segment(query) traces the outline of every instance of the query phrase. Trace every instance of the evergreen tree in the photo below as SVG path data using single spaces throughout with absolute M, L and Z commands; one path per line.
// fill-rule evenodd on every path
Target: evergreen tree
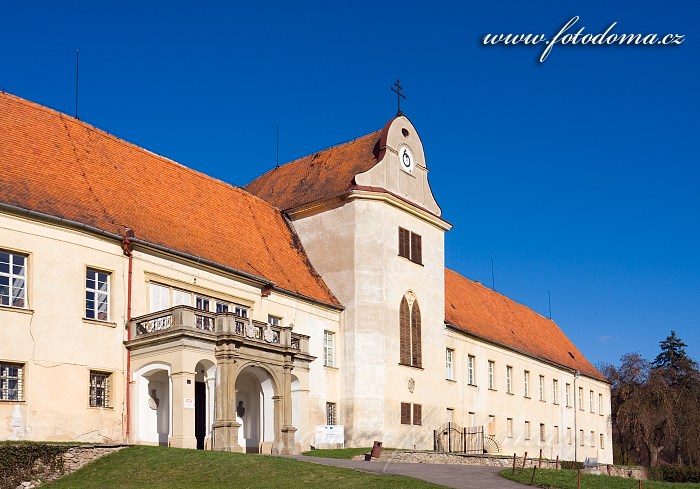
M 697 363 L 687 356 L 685 349 L 687 345 L 677 336 L 675 331 L 671 331 L 671 334 L 664 340 L 660 342 L 661 351 L 652 363 L 653 369 L 660 369 L 664 377 L 672 384 L 676 384 L 686 378 L 691 374 L 697 372 Z

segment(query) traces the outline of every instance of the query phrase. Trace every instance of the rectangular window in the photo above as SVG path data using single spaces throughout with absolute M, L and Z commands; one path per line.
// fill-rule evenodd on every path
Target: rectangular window
M 334 403 L 328 402 L 327 401 L 326 406 L 327 425 L 336 425 L 336 404 Z
M 476 425 L 476 413 L 474 412 L 470 412 L 468 413 L 469 419 L 470 427 L 475 427 Z
M 452 408 L 447 408 L 446 411 L 446 421 L 448 422 L 452 422 L 454 417 L 454 409 Z
M 2 362 L 0 365 L 0 401 L 23 401 L 23 383 L 24 365 L 15 363 L 6 363 Z
M 529 380 L 530 372 L 528 371 L 524 371 L 524 396 L 529 398 Z
M 195 308 L 202 311 L 210 311 L 210 305 L 211 299 L 207 297 L 201 296 L 196 296 L 195 299 Z
M 150 313 L 170 308 L 170 288 L 156 283 L 149 283 L 150 303 Z
M 411 424 L 411 404 L 409 403 L 403 403 L 402 401 L 401 406 L 401 424 Z
M 172 306 L 192 306 L 192 293 L 176 288 L 172 288 Z
M 568 383 L 566 383 L 565 388 L 565 397 L 566 406 L 569 407 L 571 406 L 570 399 L 570 384 Z
M 276 316 L 268 315 L 268 323 L 272 326 L 281 326 L 281 318 Z
M 589 392 L 589 409 L 591 413 L 594 413 L 594 393 L 591 389 Z
M 93 319 L 103 321 L 109 321 L 109 281 L 110 273 L 99 271 L 87 268 L 86 273 L 86 284 L 85 317 L 89 319 Z
M 399 226 L 399 256 L 407 258 L 418 264 L 422 264 L 422 237 Z
M 559 427 L 555 425 L 554 428 L 554 443 L 557 444 L 559 443 Z
M 530 423 L 529 421 L 525 421 L 525 439 L 528 440 L 530 439 Z
M 603 407 L 603 398 L 602 394 L 599 394 L 598 397 L 598 412 L 601 416 L 602 415 L 604 414 Z
M 507 437 L 512 438 L 513 436 L 513 418 L 507 418 Z
M 454 350 L 447 347 L 446 352 L 446 379 L 451 380 L 453 380 L 453 356 Z
M 475 357 L 469 354 L 468 359 L 468 384 L 471 385 L 475 385 L 475 367 L 474 365 L 475 361 Z
M 595 447 L 595 433 L 596 432 L 592 431 L 590 433 L 590 439 L 591 447 Z
M 584 446 L 584 430 L 582 429 L 580 430 L 579 431 L 579 444 L 582 446 Z
M 422 423 L 422 405 L 420 404 L 413 404 L 413 425 L 421 425 Z
M 545 440 L 545 425 L 542 423 L 540 423 L 540 442 L 544 442 Z
M 512 367 L 507 365 L 506 370 L 506 391 L 508 394 L 512 394 Z
M 91 407 L 110 407 L 110 395 L 109 397 L 111 373 L 90 371 L 89 399 Z
M 602 433 L 599 435 L 600 441 L 600 448 L 602 449 L 606 448 L 604 446 L 604 435 Z
M 488 361 L 488 388 L 493 390 L 495 387 L 494 382 L 494 378 L 495 362 L 493 361 Z
M 579 399 L 578 397 L 579 410 L 583 411 L 584 410 L 583 405 L 583 388 L 579 386 L 578 393 Z
M 544 377 L 545 376 L 540 375 L 539 378 L 539 400 L 544 402 L 545 398 Z
M 334 338 L 335 334 L 332 332 L 324 331 L 324 366 L 335 367 L 334 356 Z
M 558 381 L 557 379 L 553 379 L 552 384 L 553 401 L 554 405 L 559 403 L 558 392 Z
M 233 309 L 234 315 L 243 318 L 248 318 L 248 314 L 249 310 L 245 307 L 240 305 L 234 304 Z
M 0 306 L 5 306 L 23 308 L 28 307 L 27 298 L 26 282 L 27 274 L 26 266 L 27 262 L 27 256 L 0 250 Z
M 571 445 L 572 443 L 572 429 L 569 427 L 567 427 L 567 444 Z
M 230 309 L 230 304 L 225 302 L 217 301 L 216 300 L 215 308 L 215 312 L 219 314 L 226 313 L 228 313 Z
M 493 415 L 489 415 L 488 420 L 488 432 L 489 436 L 495 436 L 495 416 Z

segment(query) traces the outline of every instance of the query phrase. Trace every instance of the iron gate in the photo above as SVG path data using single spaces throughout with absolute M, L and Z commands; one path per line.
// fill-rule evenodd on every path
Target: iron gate
M 480 454 L 484 454 L 484 431 L 483 426 L 478 426 L 466 428 L 462 428 L 454 422 L 448 422 L 439 429 L 434 431 L 434 450 L 438 452 L 451 453 Z

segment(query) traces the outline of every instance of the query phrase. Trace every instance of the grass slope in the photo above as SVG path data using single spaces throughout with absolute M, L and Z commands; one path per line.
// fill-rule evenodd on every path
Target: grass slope
M 540 487 L 545 487 L 563 489 L 577 489 L 577 472 L 573 470 L 567 470 L 537 469 L 534 484 Z M 638 489 L 638 480 L 610 476 L 581 474 L 581 489 Z M 654 481 L 643 481 L 643 489 L 700 489 L 700 484 L 690 483 L 673 483 Z M 500 472 L 501 476 L 520 483 L 529 484 L 532 476 L 532 469 L 516 470 L 514 476 L 511 475 L 512 469 L 507 469 Z
M 264 488 L 277 487 L 305 489 L 336 487 L 349 488 L 395 488 L 424 489 L 441 487 L 406 477 L 372 475 L 348 469 L 324 466 L 278 457 L 156 447 L 134 446 L 106 456 L 59 480 L 42 486 L 47 489 L 129 489 L 134 488 L 155 489 Z
M 303 455 L 313 457 L 340 459 L 351 459 L 357 455 L 363 455 L 371 452 L 372 448 L 368 447 L 369 448 L 355 448 L 333 449 L 316 449 L 304 452 Z

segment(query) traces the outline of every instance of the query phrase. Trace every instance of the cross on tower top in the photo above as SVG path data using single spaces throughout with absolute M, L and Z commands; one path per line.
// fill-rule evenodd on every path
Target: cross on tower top
M 401 112 L 400 106 L 401 98 L 406 98 L 406 96 L 405 95 L 401 93 L 402 88 L 400 84 L 400 80 L 398 78 L 391 88 L 391 90 L 397 94 L 397 116 L 399 116 L 403 115 L 402 110 Z

